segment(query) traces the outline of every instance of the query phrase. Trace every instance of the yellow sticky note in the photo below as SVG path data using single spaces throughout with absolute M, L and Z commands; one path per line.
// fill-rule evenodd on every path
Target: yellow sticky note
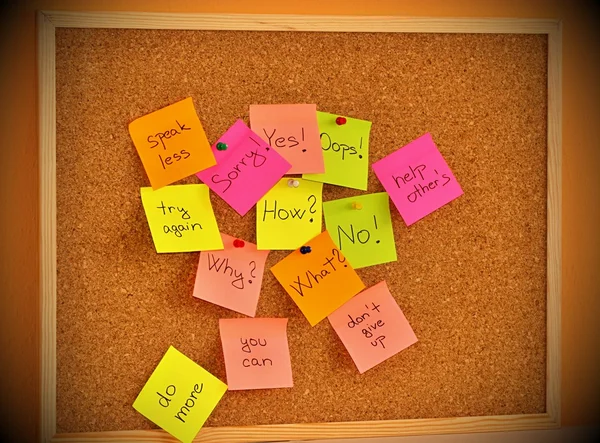
M 219 402 L 227 390 L 227 385 L 221 381 L 173 347 L 170 346 L 138 396 L 133 404 L 134 409 L 176 438 L 185 443 L 191 443 L 198 432 Z
M 369 141 L 371 122 L 363 120 L 322 112 L 317 112 L 317 117 L 320 135 L 320 139 L 325 165 L 325 173 L 317 174 L 304 174 L 303 178 L 320 182 L 362 190 L 367 190 L 369 161 Z M 339 124 L 335 121 L 340 117 L 345 120 L 345 124 Z
M 129 132 L 145 169 L 153 189 L 157 189 L 203 170 L 216 164 L 214 156 L 193 104 L 192 98 L 188 98 L 135 120 L 129 126 Z
M 392 223 L 389 206 L 389 197 L 386 192 L 382 192 L 324 202 L 323 207 L 325 218 L 326 227 L 332 236 L 334 242 L 346 256 L 354 268 L 361 268 L 389 262 L 396 261 L 397 257 Z
M 257 203 L 257 249 L 262 250 L 294 250 L 321 232 L 322 222 L 322 183 L 304 180 L 300 178 L 283 178 Z
M 362 290 L 365 286 L 346 258 L 332 241 L 327 230 L 320 234 L 306 243 L 303 248 L 293 252 L 271 268 L 273 274 L 298 306 L 312 326 L 318 323 Z M 310 248 L 307 253 L 306 247 Z
M 196 251 L 219 250 L 223 249 L 223 243 L 213 211 L 209 196 L 209 188 L 203 184 L 190 184 L 168 186 L 157 190 L 147 187 L 141 189 L 141 198 L 157 253 L 187 252 Z

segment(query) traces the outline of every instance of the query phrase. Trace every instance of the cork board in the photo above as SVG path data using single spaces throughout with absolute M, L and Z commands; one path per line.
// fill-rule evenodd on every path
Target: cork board
M 287 423 L 307 423 L 544 413 L 546 409 L 547 53 L 547 35 L 345 33 L 56 29 L 56 177 L 57 227 L 56 427 L 58 432 L 84 432 L 154 428 L 152 424 L 132 409 L 131 403 L 170 344 L 225 381 L 217 321 L 237 314 L 191 297 L 198 254 L 155 254 L 139 196 L 139 188 L 149 184 L 126 129 L 135 118 L 191 95 L 210 141 L 216 139 L 238 116 L 247 120 L 250 103 L 316 103 L 319 109 L 372 121 L 371 158 L 372 163 L 425 132 L 430 132 L 466 194 L 407 229 L 396 211 L 392 211 L 399 261 L 358 271 L 367 287 L 385 279 L 420 341 L 397 356 L 360 376 L 327 321 L 312 328 L 268 271 L 265 275 L 257 316 L 289 317 L 288 331 L 295 385 L 293 389 L 228 392 L 207 423 L 211 427 Z M 222 231 L 255 241 L 255 212 L 241 218 L 214 195 L 212 201 Z M 361 192 L 325 185 L 324 201 L 357 195 Z M 384 190 L 370 171 L 369 193 Z M 267 269 L 288 253 L 271 252 Z

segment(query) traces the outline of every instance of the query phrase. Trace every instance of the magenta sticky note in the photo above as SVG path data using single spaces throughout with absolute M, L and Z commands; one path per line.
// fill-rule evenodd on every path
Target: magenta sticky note
M 463 194 L 460 186 L 432 139 L 431 134 L 427 133 L 422 136 L 373 164 L 373 170 L 389 195 L 407 225 L 412 224 Z
M 211 148 L 217 162 L 216 165 L 197 173 L 196 176 L 201 180 L 242 216 L 246 214 L 282 177 L 291 168 L 291 164 L 252 131 L 243 121 L 238 119 L 219 139 Z M 226 149 L 217 149 L 219 143 L 226 145 Z

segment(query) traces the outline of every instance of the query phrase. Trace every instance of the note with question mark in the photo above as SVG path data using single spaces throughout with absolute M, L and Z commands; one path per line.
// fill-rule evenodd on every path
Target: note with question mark
M 195 297 L 235 311 L 251 317 L 255 315 L 263 277 L 265 263 L 269 250 L 257 250 L 257 246 L 250 242 L 221 233 L 224 249 L 217 251 L 207 251 L 200 254 L 193 295 Z
M 292 179 L 284 178 L 265 195 L 257 204 L 257 244 L 259 250 L 292 250 L 296 249 L 322 232 L 322 183 L 298 178 Z

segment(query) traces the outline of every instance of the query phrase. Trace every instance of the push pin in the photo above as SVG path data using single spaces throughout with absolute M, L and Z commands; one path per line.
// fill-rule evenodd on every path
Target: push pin
M 312 250 L 310 246 L 304 246 L 300 247 L 300 253 L 303 254 L 307 254 L 311 252 Z
M 223 151 L 227 150 L 228 146 L 228 145 L 222 142 L 218 142 L 216 146 L 216 147 L 218 151 Z
M 361 203 L 357 202 L 353 202 L 352 204 L 352 208 L 356 210 L 361 210 L 363 207 Z
M 340 117 L 342 116 L 338 117 L 337 116 L 336 121 L 335 119 L 337 125 L 343 125 L 347 123 L 347 119 L 344 117 Z
M 235 239 L 233 242 L 233 246 L 236 248 L 243 248 L 245 246 L 245 242 L 244 241 L 239 239 Z
M 300 182 L 297 180 L 293 179 L 289 179 L 288 181 L 288 185 L 289 187 L 293 187 L 295 188 L 299 187 Z

